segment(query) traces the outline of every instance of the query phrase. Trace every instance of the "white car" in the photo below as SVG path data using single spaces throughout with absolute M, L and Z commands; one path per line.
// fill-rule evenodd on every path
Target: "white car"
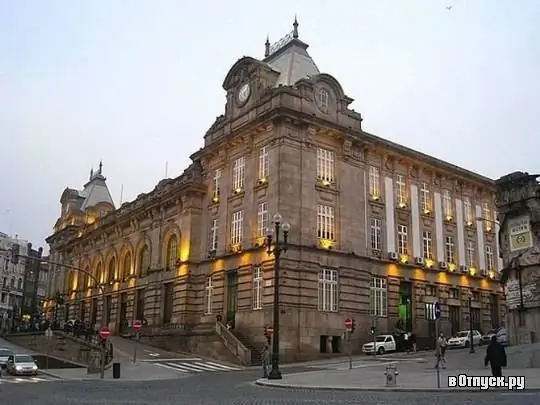
M 362 351 L 367 354 L 372 354 L 376 353 L 381 355 L 387 352 L 391 352 L 396 350 L 396 341 L 392 335 L 377 335 L 374 342 L 367 343 L 362 346 Z
M 470 345 L 470 331 L 466 331 L 461 331 L 456 334 L 456 336 L 450 338 L 447 342 L 447 348 L 468 348 Z M 482 337 L 481 333 L 477 330 L 473 330 L 473 342 L 475 346 L 481 345 L 482 341 Z

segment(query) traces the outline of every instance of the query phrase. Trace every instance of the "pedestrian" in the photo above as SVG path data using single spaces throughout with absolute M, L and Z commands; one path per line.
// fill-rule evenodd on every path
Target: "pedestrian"
M 267 378 L 268 376 L 269 355 L 269 349 L 267 345 L 266 344 L 263 348 L 261 355 L 262 364 L 263 370 L 263 378 Z
M 446 367 L 446 359 L 445 355 L 446 351 L 446 340 L 444 337 L 443 333 L 441 332 L 437 340 L 436 344 L 436 348 L 435 352 L 436 360 L 435 368 L 438 369 L 440 365 L 444 370 Z
M 403 336 L 403 342 L 405 351 L 406 349 L 407 355 L 410 351 L 409 336 L 409 332 L 405 332 Z
M 498 341 L 496 335 L 493 335 L 491 341 L 486 350 L 486 354 L 484 362 L 485 368 L 489 364 L 491 367 L 493 377 L 502 377 L 502 367 L 507 367 L 507 360 L 506 353 L 504 347 Z
M 414 333 L 412 331 L 409 338 L 413 353 L 416 353 L 417 349 L 416 337 Z

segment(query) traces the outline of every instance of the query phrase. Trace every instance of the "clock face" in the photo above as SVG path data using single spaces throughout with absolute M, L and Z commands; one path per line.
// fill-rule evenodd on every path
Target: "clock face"
M 241 103 L 245 103 L 248 99 L 250 95 L 250 87 L 248 83 L 247 83 L 243 85 L 242 85 L 239 90 L 238 93 L 238 101 Z

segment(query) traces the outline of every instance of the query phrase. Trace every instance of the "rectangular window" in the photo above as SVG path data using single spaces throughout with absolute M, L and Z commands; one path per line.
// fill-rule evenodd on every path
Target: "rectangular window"
M 382 250 L 382 220 L 378 218 L 372 218 L 371 221 L 370 231 L 371 239 L 371 248 L 374 250 Z
M 258 310 L 263 308 L 263 302 L 264 282 L 263 269 L 259 266 L 255 266 L 253 270 L 253 309 Z
M 467 241 L 466 251 L 467 253 L 467 266 L 471 267 L 475 267 L 476 265 L 476 247 L 474 242 L 472 241 Z
M 421 211 L 425 214 L 427 214 L 431 212 L 431 203 L 429 185 L 428 183 L 422 183 L 420 191 L 420 207 Z
M 260 180 L 265 180 L 268 178 L 269 174 L 269 155 L 267 146 L 265 146 L 259 149 L 259 157 L 258 178 Z
M 486 201 L 484 201 L 482 210 L 483 212 L 484 225 L 486 232 L 490 232 L 492 229 L 492 221 L 493 221 L 492 217 L 492 213 L 490 209 L 489 203 Z
M 454 240 L 453 236 L 449 235 L 448 234 L 445 238 L 445 262 L 448 263 L 455 263 L 455 247 Z
M 479 302 L 480 302 L 481 298 L 481 296 L 479 292 L 477 291 L 473 291 L 472 294 L 472 301 Z
M 235 246 L 236 245 L 240 245 L 243 241 L 243 211 L 237 211 L 232 214 L 231 231 L 231 245 Z
M 334 156 L 334 152 L 323 148 L 318 148 L 317 153 L 317 178 L 321 181 L 331 183 L 335 181 L 334 169 L 335 161 Z
M 335 215 L 334 208 L 330 206 L 318 205 L 317 216 L 317 237 L 320 239 L 335 241 Z
M 437 297 L 437 287 L 432 285 L 426 285 L 425 290 L 425 295 L 428 296 L 433 297 Z
M 319 311 L 332 312 L 338 312 L 338 289 L 337 270 L 329 269 L 322 269 L 319 274 L 318 293 L 318 305 Z
M 405 177 L 402 175 L 396 175 L 395 187 L 396 197 L 396 202 L 398 206 L 402 208 L 406 206 L 407 204 L 407 194 Z
M 408 230 L 407 226 L 403 225 L 398 225 L 398 254 L 401 255 L 408 255 Z
M 215 202 L 219 201 L 220 195 L 220 183 L 222 174 L 222 170 L 220 169 L 216 169 L 214 173 L 213 184 L 212 194 L 212 198 Z
M 431 232 L 427 231 L 424 231 L 422 235 L 423 251 L 423 255 L 424 259 L 432 259 L 433 257 L 433 251 L 432 236 Z
M 380 173 L 378 168 L 370 165 L 369 170 L 369 195 L 372 197 L 378 197 L 381 195 L 380 192 Z
M 444 190 L 443 193 L 442 203 L 443 211 L 444 215 L 447 220 L 451 220 L 453 216 L 452 202 L 452 198 L 449 190 Z
M 449 291 L 449 297 L 450 299 L 459 300 L 460 298 L 460 294 L 459 289 L 455 288 L 450 288 Z
M 374 277 L 371 281 L 370 290 L 370 310 L 371 316 L 383 317 L 387 317 L 387 307 L 388 309 L 387 300 L 388 293 L 387 288 L 387 279 L 385 278 Z
M 212 278 L 211 276 L 207 278 L 205 289 L 205 301 L 206 305 L 205 314 L 212 314 L 213 300 L 213 283 Z
M 485 257 L 486 269 L 489 273 L 490 272 L 494 270 L 494 254 L 492 246 L 486 246 L 485 249 Z
M 245 176 L 245 157 L 240 157 L 234 161 L 233 168 L 233 191 L 237 193 L 241 192 L 244 188 Z
M 269 217 L 268 206 L 267 202 L 263 202 L 258 205 L 257 224 L 257 237 L 263 237 L 267 235 L 269 224 Z
M 163 303 L 164 303 L 163 308 L 163 324 L 170 324 L 172 319 L 173 309 L 174 291 L 173 286 L 175 285 L 171 282 L 163 285 L 164 298 Z
M 139 289 L 137 290 L 136 291 L 136 318 L 134 319 L 142 321 L 145 317 L 145 290 L 143 289 Z
M 465 197 L 463 201 L 464 217 L 465 222 L 467 226 L 472 226 L 473 222 L 473 214 L 471 202 L 469 198 Z
M 218 247 L 219 229 L 219 221 L 216 217 L 215 219 L 212 219 L 209 234 L 209 250 L 214 252 L 217 251 Z

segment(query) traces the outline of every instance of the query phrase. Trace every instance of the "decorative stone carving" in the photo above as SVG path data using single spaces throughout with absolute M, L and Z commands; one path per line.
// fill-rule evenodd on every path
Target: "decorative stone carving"
M 441 185 L 441 180 L 442 180 L 440 175 L 436 173 L 433 173 L 432 176 L 432 181 L 434 185 L 439 186 Z
M 408 173 L 410 177 L 415 179 L 418 178 L 419 174 L 419 168 L 415 165 L 410 165 L 408 168 Z
M 345 159 L 347 160 L 351 156 L 352 152 L 352 141 L 348 139 L 344 139 L 342 145 L 342 151 Z
M 395 160 L 393 156 L 389 155 L 385 155 L 384 158 L 384 166 L 387 170 L 391 171 L 395 170 L 394 169 Z

